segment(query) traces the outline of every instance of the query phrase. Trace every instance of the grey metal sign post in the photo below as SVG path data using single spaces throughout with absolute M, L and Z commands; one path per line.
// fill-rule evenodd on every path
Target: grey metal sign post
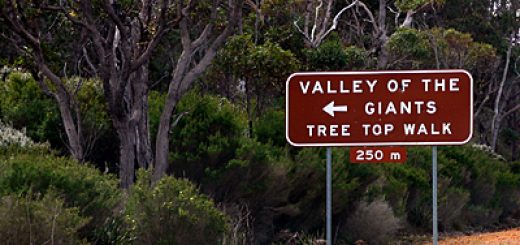
M 332 245 L 332 156 L 331 147 L 327 147 L 326 154 L 326 159 L 327 163 L 326 170 L 326 244 L 328 245 Z
M 433 231 L 433 245 L 437 245 L 438 243 L 438 222 L 437 217 L 438 219 L 437 212 L 437 146 L 433 146 L 432 149 L 432 199 L 433 215 L 432 213 Z

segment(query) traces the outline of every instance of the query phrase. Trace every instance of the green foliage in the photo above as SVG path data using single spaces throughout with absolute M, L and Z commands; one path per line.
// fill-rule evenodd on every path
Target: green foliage
M 282 49 L 278 44 L 268 41 L 261 45 L 255 45 L 252 41 L 251 35 L 244 34 L 235 36 L 230 39 L 222 50 L 220 50 L 215 62 L 221 70 L 238 78 L 244 79 L 247 84 L 247 92 L 250 97 L 256 98 L 259 106 L 264 105 L 270 99 L 282 95 L 288 75 L 298 70 L 301 65 L 292 52 Z
M 48 142 L 56 149 L 65 152 L 66 148 L 64 141 L 65 133 L 63 128 L 59 110 L 56 101 L 51 97 L 44 94 L 41 90 L 37 82 L 29 73 L 17 72 L 16 71 L 9 74 L 5 80 L 0 82 L 0 94 L 4 97 L 0 101 L 0 120 L 8 123 L 18 129 L 25 128 L 27 135 L 31 138 L 38 142 Z M 95 144 L 95 142 L 85 142 L 85 146 L 92 147 L 97 154 L 88 157 L 101 162 L 107 159 L 105 154 L 111 151 L 115 150 L 115 143 L 111 143 L 114 135 L 111 131 L 111 123 L 106 112 L 101 82 L 98 80 L 74 77 L 66 81 L 66 85 L 70 91 L 74 91 L 78 88 L 76 95 L 76 99 L 80 109 L 83 134 L 86 141 L 95 138 L 100 142 L 104 140 L 104 144 Z M 51 90 L 55 90 L 52 85 L 48 84 Z
M 448 5 L 439 13 L 438 18 L 443 20 L 443 23 L 441 27 L 448 29 L 452 28 L 465 33 L 469 33 L 474 37 L 477 42 L 482 42 L 491 44 L 491 45 L 502 53 L 507 49 L 507 41 L 505 37 L 508 37 L 511 29 L 514 28 L 514 23 L 507 21 L 502 21 L 508 17 L 503 18 L 504 9 L 508 9 L 504 3 L 500 8 L 490 12 L 490 7 L 489 2 L 478 0 L 450 0 Z M 506 15 L 516 14 L 514 8 L 509 8 L 509 14 L 506 10 Z M 438 24 L 433 25 L 438 27 Z
M 366 60 L 370 58 L 367 56 L 367 51 L 361 48 L 354 46 L 349 46 L 344 49 L 347 58 L 347 62 L 346 69 L 349 70 L 353 70 L 363 68 L 365 67 L 366 61 Z
M 43 196 L 29 194 L 26 196 L 19 196 L 15 194 L 4 196 L 0 198 L 0 238 L 3 244 L 43 244 L 47 243 L 54 244 L 87 244 L 86 240 L 80 239 L 79 230 L 87 224 L 89 219 L 81 216 L 80 208 L 74 207 L 67 207 L 64 200 L 58 196 L 55 192 L 49 191 Z
M 219 51 L 215 63 L 222 67 L 225 71 L 229 71 L 232 75 L 240 76 L 243 71 L 250 70 L 248 62 L 248 57 L 254 48 L 251 35 L 237 35 L 230 38 L 227 42 L 224 48 Z
M 256 125 L 254 129 L 255 136 L 259 142 L 266 144 L 270 143 L 274 145 L 279 147 L 283 147 L 286 145 L 285 132 L 285 122 L 284 124 L 285 116 L 285 112 L 282 110 L 270 109 L 263 113 L 258 119 Z
M 55 103 L 51 98 L 44 95 L 41 91 L 37 83 L 30 74 L 19 72 L 11 72 L 6 79 L 0 82 L 0 93 L 3 97 L 0 101 L 1 120 L 11 123 L 16 128 L 26 128 L 27 135 L 34 140 L 42 142 L 47 140 L 54 146 L 62 146 L 62 141 L 60 137 L 60 131 L 63 135 L 59 111 Z
M 90 79 L 76 77 L 68 80 L 66 85 L 69 86 L 69 91 L 73 91 L 76 87 L 81 86 L 76 95 L 80 108 L 83 126 L 86 129 L 92 131 L 86 133 L 87 135 L 96 133 L 101 134 L 107 133 L 111 126 L 111 123 L 107 114 L 103 92 L 102 84 L 100 80 Z
M 25 196 L 31 193 L 39 193 L 46 196 L 50 190 L 54 190 L 58 195 L 63 197 L 64 207 L 69 208 L 77 207 L 81 216 L 91 218 L 81 231 L 82 237 L 86 237 L 90 240 L 94 240 L 97 228 L 102 226 L 106 219 L 112 214 L 112 210 L 119 200 L 120 194 L 117 187 L 118 183 L 117 179 L 113 176 L 101 174 L 97 169 L 84 165 L 79 165 L 76 161 L 65 158 L 61 158 L 50 155 L 20 154 L 14 156 L 12 155 L 0 160 L 0 196 L 16 195 L 21 196 Z
M 164 177 L 157 183 L 153 186 L 150 186 L 150 173 L 142 170 L 140 170 L 136 184 L 132 187 L 127 205 L 125 217 L 127 223 L 135 237 L 134 244 L 218 244 L 223 234 L 227 229 L 226 223 L 228 218 L 214 207 L 214 203 L 207 197 L 198 193 L 193 184 L 186 180 L 177 179 L 172 177 Z
M 148 115 L 150 123 L 150 136 L 152 137 L 151 142 L 155 144 L 155 137 L 156 137 L 160 119 L 161 115 L 166 99 L 167 94 L 165 93 L 161 93 L 157 91 L 152 91 L 149 93 L 148 100 L 149 105 L 148 103 L 149 108 Z
M 306 69 L 312 71 L 330 71 L 353 70 L 366 68 L 368 56 L 368 52 L 364 49 L 353 45 L 344 47 L 337 33 L 332 33 L 317 49 L 304 49 L 303 51 L 306 61 Z
M 519 196 L 512 189 L 519 188 L 520 174 L 512 172 L 507 165 L 492 154 L 474 146 L 458 146 L 456 147 L 441 147 L 438 154 L 439 174 L 439 214 L 441 227 L 446 230 L 455 229 L 463 229 L 468 226 L 488 226 L 498 221 L 499 216 L 504 217 L 518 211 L 518 202 L 514 199 Z M 419 147 L 408 148 L 408 161 L 403 165 L 385 166 L 382 193 L 389 202 L 398 215 L 405 215 L 408 221 L 415 226 L 427 228 L 431 223 L 431 181 L 430 177 L 431 165 L 431 154 L 429 148 Z M 475 210 L 482 210 L 480 214 Z
M 381 50 L 379 36 L 366 20 L 366 11 L 344 12 L 337 28 L 317 49 L 304 48 L 302 37 L 293 24 L 296 19 L 302 25 L 302 12 L 309 11 L 311 29 L 317 1 L 308 10 L 304 0 L 263 0 L 259 12 L 245 7 L 239 35 L 229 38 L 201 82 L 201 88 L 186 95 L 177 106 L 173 121 L 183 115 L 170 133 L 170 174 L 188 178 L 228 210 L 228 205 L 245 207 L 236 220 L 244 221 L 253 231 L 257 243 L 269 244 L 280 230 L 310 234 L 323 234 L 325 151 L 320 148 L 299 148 L 286 146 L 284 114 L 278 101 L 283 100 L 285 80 L 290 73 L 300 70 L 374 70 L 376 56 L 389 52 L 388 69 L 461 68 L 469 70 L 475 79 L 475 95 L 486 95 L 488 82 L 496 81 L 498 68 L 511 30 L 519 29 L 515 10 L 505 5 L 489 11 L 489 2 L 478 0 L 452 0 L 442 9 L 445 0 L 405 0 L 387 1 L 404 15 L 408 11 L 417 11 L 412 25 L 418 29 L 398 29 L 391 14 L 385 19 L 389 38 L 386 50 Z M 137 183 L 129 193 L 129 201 L 116 207 L 121 195 L 116 179 L 68 159 L 55 157 L 46 145 L 39 145 L 23 135 L 22 127 L 37 142 L 49 141 L 52 146 L 65 152 L 60 114 L 55 101 L 41 92 L 37 82 L 27 74 L 9 70 L 10 74 L 0 71 L 0 120 L 8 124 L 0 125 L 0 237 L 15 228 L 12 243 L 26 243 L 28 222 L 25 210 L 30 210 L 35 235 L 33 243 L 48 242 L 49 217 L 56 217 L 56 237 L 69 238 L 54 243 L 79 243 L 85 241 L 102 244 L 156 243 L 191 244 L 218 243 L 229 219 L 214 208 L 214 204 L 187 181 L 167 177 L 150 187 L 150 174 L 141 172 Z M 377 237 L 395 232 L 397 219 L 407 220 L 406 230 L 429 229 L 431 222 L 431 152 L 429 147 L 408 147 L 408 161 L 404 164 L 364 165 L 349 164 L 349 149 L 333 148 L 333 210 L 340 239 L 354 238 L 354 233 L 372 231 L 360 237 L 375 243 L 390 243 Z M 492 225 L 520 215 L 520 163 L 507 163 L 483 146 L 439 147 L 439 217 L 442 231 Z M 43 11 L 37 1 L 32 0 L 20 5 L 21 19 L 32 30 L 48 34 L 40 36 L 44 59 L 52 70 L 62 75 L 86 71 L 82 47 L 92 56 L 95 51 L 60 11 Z M 100 162 L 110 157 L 117 157 L 117 139 L 106 112 L 101 85 L 97 80 L 72 77 L 65 82 L 71 92 L 82 83 L 77 95 L 85 137 L 98 136 L 101 143 L 93 147 L 94 158 Z M 173 70 L 170 60 L 181 52 L 179 31 L 174 29 L 167 32 L 150 59 L 150 81 L 156 81 Z M 160 83 L 148 96 L 151 137 L 155 137 L 166 95 L 167 83 Z M 210 14 L 212 1 L 204 0 L 192 6 L 194 11 L 188 15 L 190 32 L 194 37 L 202 29 Z M 2 64 L 26 67 L 35 61 L 17 55 L 5 39 L 0 38 L 0 43 L 7 47 L 0 58 Z M 126 24 L 139 16 L 140 1 L 123 0 L 114 5 Z M 501 136 L 506 144 L 514 144 L 518 137 L 513 114 Z M 101 0 L 92 1 L 93 19 L 102 20 L 107 17 Z M 218 8 L 215 30 L 224 28 L 227 8 Z M 142 41 L 156 34 L 157 27 L 153 22 L 144 28 Z M 378 19 L 378 0 L 367 0 L 366 5 Z M 333 15 L 346 5 L 336 0 L 331 11 Z M 0 32 L 9 34 L 5 19 L 0 19 Z M 114 27 L 100 21 L 103 31 Z M 512 61 L 516 60 L 518 49 L 513 49 Z M 206 95 L 209 90 L 225 97 Z M 82 13 L 70 11 L 72 16 L 83 17 Z M 255 126 L 248 132 L 248 118 Z M 78 1 L 68 5 L 79 10 Z M 171 7 L 166 17 L 176 15 Z M 430 12 L 430 3 L 438 11 Z M 91 57 L 95 64 L 100 57 Z M 57 217 L 54 206 L 61 211 Z M 433 29 L 418 28 L 423 25 Z
M 228 159 L 239 145 L 239 141 L 245 129 L 245 116 L 243 111 L 238 107 L 230 103 L 227 99 L 208 95 L 201 95 L 195 90 L 183 96 L 177 107 L 179 113 L 186 113 L 179 121 L 178 125 L 174 128 L 171 143 L 175 165 L 187 162 L 200 161 L 204 166 L 209 167 L 216 165 L 223 160 Z
M 340 40 L 337 35 L 330 35 L 317 49 L 308 49 L 306 53 L 307 60 L 308 64 L 308 70 L 325 71 L 337 71 L 344 70 L 347 65 L 349 56 L 344 52 L 343 46 Z
M 399 29 L 391 35 L 387 45 L 389 51 L 392 55 L 396 67 L 417 68 L 423 63 L 429 59 L 431 55 L 431 50 L 429 40 L 427 35 L 423 32 L 410 28 L 402 28 Z
M 416 10 L 426 4 L 432 4 L 441 5 L 445 4 L 446 0 L 396 0 L 395 4 L 397 8 L 402 11 L 407 12 L 405 11 Z
M 429 31 L 432 38 L 438 51 L 438 54 L 443 66 L 447 68 L 463 68 L 474 72 L 478 79 L 482 73 L 488 73 L 495 69 L 495 65 L 497 58 L 496 49 L 491 45 L 474 41 L 471 35 L 472 34 L 460 32 L 454 29 L 446 29 L 434 28 Z
M 293 72 L 298 70 L 299 66 L 299 62 L 291 52 L 282 49 L 278 44 L 268 41 L 262 45 L 255 47 L 252 51 L 249 57 L 245 57 L 248 61 L 249 69 L 251 73 L 249 76 L 250 80 L 255 83 L 255 88 L 258 90 L 274 88 L 277 92 L 283 90 L 287 76 Z

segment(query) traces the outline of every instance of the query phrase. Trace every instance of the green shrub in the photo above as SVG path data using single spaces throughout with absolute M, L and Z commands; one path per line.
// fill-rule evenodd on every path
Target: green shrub
M 86 244 L 86 241 L 81 239 L 78 231 L 88 223 L 89 219 L 81 216 L 79 208 L 73 207 L 66 207 L 63 200 L 57 197 L 53 191 L 49 191 L 42 198 L 29 194 L 25 196 L 19 196 L 15 194 L 4 196 L 0 199 L 0 239 L 3 244 Z
M 502 161 L 500 157 L 480 146 L 470 145 L 466 146 L 459 146 L 439 147 L 438 156 L 438 183 L 439 221 L 443 230 L 462 229 L 468 226 L 480 227 L 493 225 L 499 218 L 503 219 L 519 212 L 520 203 L 516 199 L 520 194 L 514 190 L 520 187 L 520 175 L 514 172 L 514 164 L 512 168 Z M 431 147 L 408 147 L 408 161 L 402 165 L 384 165 L 382 194 L 391 205 L 398 215 L 405 215 L 409 223 L 416 227 L 428 228 L 431 224 Z
M 23 152 L 36 152 L 41 151 L 49 153 L 49 145 L 46 143 L 38 143 L 34 142 L 31 138 L 26 135 L 25 129 L 21 130 L 17 130 L 11 126 L 4 123 L 0 120 L 0 152 L 0 156 L 8 156 L 12 154 Z
M 118 181 L 114 176 L 101 174 L 97 169 L 84 165 L 80 165 L 76 161 L 66 158 L 56 157 L 51 155 L 19 154 L 0 160 L 0 196 L 16 195 L 21 197 L 30 193 L 38 193 L 45 195 L 50 190 L 54 190 L 59 196 L 63 197 L 64 207 L 69 208 L 77 207 L 82 217 L 91 218 L 81 231 L 81 236 L 95 241 L 97 229 L 103 225 L 108 217 L 112 215 L 112 211 L 118 202 L 120 194 L 117 187 Z
M 392 68 L 399 68 L 414 69 L 420 68 L 422 64 L 430 60 L 432 53 L 428 37 L 425 33 L 411 28 L 401 28 L 391 35 L 387 44 L 388 51 L 396 62 Z
M 325 71 L 337 71 L 344 70 L 348 62 L 348 57 L 343 48 L 341 41 L 337 35 L 331 35 L 318 48 L 314 49 L 308 49 L 306 53 L 305 51 L 308 64 L 308 70 Z
M 0 93 L 3 97 L 0 101 L 1 120 L 5 122 L 11 123 L 13 127 L 19 129 L 26 128 L 28 137 L 40 142 L 48 141 L 54 146 L 63 147 L 60 134 L 65 135 L 62 130 L 59 111 L 56 104 L 51 98 L 44 95 L 41 91 L 37 83 L 29 73 L 14 72 L 9 74 L 6 80 L 0 82 Z
M 60 113 L 56 101 L 51 97 L 44 94 L 41 90 L 37 82 L 29 73 L 17 72 L 11 72 L 4 81 L 0 81 L 0 93 L 3 97 L 0 101 L 0 120 L 11 125 L 17 129 L 25 129 L 28 136 L 37 142 L 49 142 L 52 147 L 57 150 L 65 153 L 68 149 L 64 143 L 65 134 Z M 85 140 L 83 143 L 85 147 L 91 149 L 95 154 L 89 155 L 87 160 L 94 160 L 101 163 L 105 162 L 110 154 L 117 149 L 116 145 L 112 139 L 116 137 L 111 129 L 111 123 L 106 112 L 102 86 L 99 80 L 74 77 L 66 81 L 66 85 L 70 91 L 74 91 L 80 87 L 75 95 L 78 103 L 81 115 L 82 132 Z M 103 144 L 96 143 L 103 142 Z
M 368 53 L 365 49 L 354 46 L 349 46 L 344 49 L 347 59 L 346 70 L 354 70 L 356 69 L 365 68 L 367 61 L 370 57 L 367 56 L 367 52 Z
M 176 108 L 179 113 L 187 113 L 180 120 L 178 124 L 173 130 L 171 140 L 171 156 L 174 163 L 173 167 L 176 173 L 184 173 L 193 180 L 199 180 L 204 176 L 206 171 L 213 169 L 224 167 L 226 162 L 233 158 L 237 148 L 239 148 L 240 140 L 245 131 L 245 114 L 240 108 L 232 104 L 224 98 L 207 95 L 203 96 L 199 95 L 196 91 L 192 91 L 183 97 Z
M 155 137 L 156 137 L 160 119 L 161 114 L 166 100 L 167 94 L 165 93 L 161 93 L 157 91 L 150 91 L 149 93 L 148 100 L 149 112 L 148 110 L 149 115 L 150 127 L 149 126 L 151 139 L 152 144 L 155 144 Z
M 226 222 L 228 218 L 214 207 L 214 203 L 207 197 L 198 193 L 193 184 L 186 180 L 177 179 L 173 177 L 164 177 L 152 187 L 150 185 L 150 173 L 142 170 L 138 174 L 137 183 L 132 187 L 126 209 L 125 219 L 132 232 L 135 244 L 218 244 L 227 228 Z
M 254 129 L 255 136 L 260 142 L 265 144 L 270 143 L 276 146 L 282 147 L 286 147 L 285 128 L 285 114 L 283 110 L 270 109 L 263 113 L 257 121 L 256 125 Z
M 282 95 L 285 88 L 285 82 L 288 76 L 300 68 L 300 62 L 291 51 L 282 49 L 279 44 L 268 41 L 260 45 L 254 44 L 251 35 L 245 34 L 235 36 L 229 39 L 224 48 L 220 50 L 214 62 L 219 69 L 223 72 L 241 79 L 247 83 L 247 93 L 250 98 L 254 98 L 257 104 L 255 109 L 259 111 L 272 100 Z M 234 79 L 228 82 L 235 82 L 239 79 Z

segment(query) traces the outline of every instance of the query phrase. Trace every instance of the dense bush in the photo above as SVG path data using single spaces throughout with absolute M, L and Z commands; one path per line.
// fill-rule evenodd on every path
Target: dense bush
M 6 196 L 0 197 L 0 240 L 5 244 L 87 244 L 85 240 L 80 238 L 79 230 L 89 222 L 89 218 L 81 216 L 80 211 L 77 207 L 66 207 L 63 200 L 57 196 L 53 191 L 49 191 L 42 197 L 32 195 L 20 196 L 13 194 Z
M 7 196 L 11 195 L 20 196 L 25 196 L 35 193 L 42 196 L 46 196 L 48 192 L 52 190 L 58 195 L 63 198 L 63 206 L 66 208 L 77 208 L 80 216 L 88 219 L 87 223 L 80 231 L 81 237 L 86 238 L 92 241 L 97 239 L 96 234 L 100 228 L 112 214 L 112 212 L 119 200 L 120 192 L 117 187 L 118 183 L 117 179 L 113 176 L 101 174 L 97 169 L 84 165 L 79 165 L 76 161 L 66 158 L 56 157 L 48 152 L 44 154 L 29 154 L 18 151 L 15 155 L 8 155 L 4 158 L 0 158 L 0 196 Z
M 392 60 L 396 60 L 390 66 L 394 69 L 417 69 L 422 67 L 424 63 L 429 62 L 432 55 L 432 52 L 428 37 L 426 33 L 410 28 L 401 28 L 391 35 L 387 44 L 387 48 L 392 56 Z
M 13 127 L 18 129 L 25 128 L 28 136 L 33 139 L 40 142 L 49 141 L 54 147 L 64 147 L 59 133 L 64 134 L 62 130 L 61 123 L 60 114 L 55 102 L 49 97 L 44 95 L 41 91 L 37 83 L 30 74 L 15 71 L 9 74 L 6 79 L 0 82 L 0 93 L 3 97 L 0 101 L 0 120 L 12 124 Z
M 232 104 L 224 98 L 207 95 L 203 96 L 199 95 L 196 90 L 183 97 L 176 108 L 179 113 L 186 113 L 180 120 L 178 124 L 173 130 L 171 140 L 171 158 L 175 172 L 185 174 L 193 180 L 199 181 L 214 169 L 219 168 L 224 166 L 226 162 L 233 158 L 236 150 L 239 146 L 241 138 L 245 132 L 245 114 L 240 108 Z
M 199 194 L 193 184 L 186 180 L 177 179 L 173 177 L 165 177 L 153 186 L 150 185 L 150 172 L 140 171 L 137 182 L 132 188 L 130 194 L 125 213 L 125 220 L 129 228 L 135 244 L 219 244 L 227 228 L 227 224 L 228 218 L 222 213 L 215 208 L 214 204 L 208 197 Z
M 50 96 L 45 95 L 40 89 L 37 81 L 28 73 L 13 70 L 4 80 L 0 81 L 0 93 L 3 97 L 0 101 L 0 119 L 18 129 L 25 128 L 27 136 L 38 142 L 49 142 L 53 148 L 63 153 L 68 150 L 64 141 L 65 134 L 56 101 Z M 71 87 L 71 91 L 80 88 L 75 95 L 78 102 L 82 120 L 82 131 L 84 138 L 83 144 L 87 153 L 87 160 L 99 163 L 112 162 L 116 157 L 109 153 L 116 151 L 116 143 L 112 140 L 115 136 L 111 128 L 111 123 L 106 113 L 101 82 L 97 80 L 74 77 L 67 80 L 66 85 Z
M 310 71 L 345 71 L 365 69 L 369 63 L 370 64 L 373 57 L 369 57 L 369 52 L 362 48 L 351 45 L 344 46 L 341 40 L 336 33 L 332 33 L 320 46 L 314 49 L 303 49 L 304 56 L 306 61 L 306 69 Z
M 343 46 L 340 39 L 335 35 L 330 37 L 317 48 L 315 49 L 308 49 L 306 53 L 307 60 L 308 66 L 307 70 L 326 71 L 339 71 L 344 70 L 348 62 L 349 62 L 347 54 L 344 51 Z
M 269 109 L 258 118 L 256 125 L 254 129 L 255 136 L 260 142 L 265 144 L 270 143 L 276 146 L 283 147 L 287 144 L 285 136 L 285 113 L 283 110 Z
M 7 156 L 7 150 L 11 149 L 12 150 L 17 148 L 24 149 L 28 150 L 32 148 L 48 148 L 48 144 L 43 144 L 35 143 L 31 138 L 26 135 L 25 129 L 19 130 L 14 128 L 10 125 L 6 124 L 0 120 L 0 151 L 5 151 Z
M 513 190 L 520 186 L 520 175 L 511 171 L 511 168 L 494 153 L 485 151 L 479 146 L 457 146 L 455 147 L 440 147 L 438 156 L 439 172 L 438 188 L 439 212 L 439 222 L 441 230 L 463 229 L 467 227 L 484 227 L 491 226 L 503 219 L 519 212 L 518 205 L 513 196 L 517 196 Z M 398 215 L 404 215 L 409 223 L 413 226 L 428 229 L 431 223 L 431 152 L 429 148 L 421 147 L 408 148 L 408 161 L 403 165 L 396 165 L 384 166 L 384 182 L 381 193 L 389 202 Z
M 287 151 L 285 141 L 276 132 L 283 132 L 283 115 L 274 110 L 268 111 L 259 118 L 253 140 L 244 135 L 245 122 L 243 112 L 229 104 L 226 100 L 192 93 L 179 104 L 180 112 L 188 112 L 174 129 L 172 143 L 172 170 L 175 175 L 186 177 L 201 185 L 203 192 L 226 204 L 237 203 L 247 206 L 253 217 L 263 217 L 254 221 L 256 240 L 266 241 L 282 228 L 313 233 L 321 233 L 324 205 L 325 154 L 323 149 L 307 148 Z M 487 226 L 518 212 L 517 203 L 505 193 L 518 187 L 518 178 L 497 156 L 472 146 L 439 147 L 439 210 L 439 219 L 441 230 L 463 229 L 468 226 Z M 409 147 L 407 164 L 397 165 L 354 165 L 349 163 L 348 150 L 334 149 L 334 215 L 339 219 L 348 220 L 360 200 L 383 200 L 389 204 L 396 216 L 411 226 L 427 230 L 431 224 L 431 149 L 427 147 Z M 339 236 L 347 238 L 347 233 Z
M 291 73 L 296 72 L 300 69 L 300 61 L 291 51 L 281 48 L 279 44 L 272 42 L 268 40 L 261 44 L 253 42 L 253 35 L 245 34 L 231 37 L 223 48 L 219 51 L 214 63 L 215 64 L 206 75 L 206 86 L 213 91 L 224 94 L 230 99 L 240 98 L 245 105 L 246 110 L 250 119 L 253 120 L 266 109 L 284 93 L 286 79 Z

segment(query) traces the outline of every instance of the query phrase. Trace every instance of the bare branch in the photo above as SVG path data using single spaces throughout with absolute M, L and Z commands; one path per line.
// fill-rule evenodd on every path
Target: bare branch
M 93 64 L 90 59 L 87 51 L 85 47 L 82 48 L 83 55 L 85 58 L 85 60 L 89 66 L 92 71 L 94 75 L 95 76 L 99 75 L 98 74 L 97 70 Z
M 503 113 L 502 118 L 505 118 L 516 111 L 520 109 L 520 104 L 518 104 L 509 110 Z
M 315 15 L 314 24 L 312 28 L 311 35 L 311 40 L 314 41 L 315 33 L 316 29 L 318 24 L 317 25 L 319 15 L 319 11 L 321 8 L 323 4 L 323 1 L 321 0 L 319 0 L 319 4 L 318 5 L 315 9 Z
M 37 81 L 40 88 L 44 93 L 45 94 L 52 97 L 57 98 L 55 93 L 51 91 L 50 90 L 45 81 L 43 75 L 42 77 L 40 73 L 33 75 L 33 76 L 36 81 Z
M 126 40 L 129 36 L 125 27 L 121 19 L 116 13 L 113 7 L 113 0 L 104 0 L 103 3 L 104 3 L 103 6 L 105 10 L 110 18 L 116 25 L 120 31 L 121 32 L 121 36 L 123 40 Z
M 201 34 L 199 36 L 192 44 L 192 48 L 196 48 L 198 47 L 208 40 L 209 37 L 213 31 L 214 24 L 213 23 L 217 16 L 218 2 L 217 0 L 214 0 L 212 11 L 209 22 L 205 27 Z
M 407 28 L 411 27 L 411 26 L 413 19 L 414 14 L 415 16 L 416 11 L 410 10 L 408 10 L 405 19 L 401 25 L 399 26 L 402 28 Z
M 368 21 L 373 25 L 374 31 L 374 32 L 379 33 L 381 31 L 379 26 L 375 19 L 373 14 L 371 10 L 361 1 L 358 1 L 358 5 L 360 6 L 364 9 L 368 16 L 370 20 Z
M 176 127 L 179 122 L 182 118 L 183 117 L 189 113 L 190 112 L 185 111 L 187 112 L 182 112 L 177 115 L 171 125 L 170 131 L 171 130 Z
M 18 17 L 19 16 L 21 16 L 14 4 L 13 1 L 8 1 L 9 3 L 10 8 L 2 8 L 2 15 L 6 19 L 8 24 L 11 26 L 11 30 L 12 30 L 21 37 L 28 41 L 29 44 L 34 48 L 39 48 L 40 44 L 40 42 L 38 38 L 32 34 L 19 22 Z
M 310 38 L 306 32 L 305 32 L 298 26 L 297 21 L 297 20 L 293 22 L 294 25 L 297 29 L 306 39 L 307 40 L 310 42 L 312 42 Z
M 149 59 L 153 51 L 160 41 L 164 35 L 169 29 L 169 27 L 166 27 L 166 14 L 168 7 L 168 0 L 162 0 L 162 3 L 159 16 L 158 23 L 158 28 L 157 32 L 148 44 L 145 50 L 139 57 L 136 61 L 131 64 L 131 71 L 134 71 Z M 181 17 L 179 16 L 176 21 L 171 24 L 177 25 Z
M 320 12 L 323 5 L 323 0 L 319 0 L 319 3 L 314 10 L 314 23 L 311 30 L 310 34 L 308 33 L 309 13 L 307 12 L 305 16 L 304 29 L 302 29 L 298 24 L 298 20 L 294 21 L 293 23 L 296 28 L 298 32 L 302 34 L 307 42 L 313 47 L 318 47 L 321 43 L 331 32 L 337 28 L 338 23 L 339 19 L 344 12 L 349 9 L 353 7 L 357 4 L 359 0 L 355 0 L 350 4 L 341 9 L 335 16 L 330 27 L 328 25 L 331 15 L 333 0 L 327 0 L 327 6 L 323 18 L 320 23 Z M 310 7 L 311 3 L 308 1 L 307 11 Z
M 353 7 L 357 4 L 358 0 L 356 0 L 349 5 L 340 10 L 336 15 L 333 20 L 333 24 L 325 33 L 321 38 L 323 40 L 327 35 L 328 37 L 329 33 L 337 28 L 338 21 L 340 16 L 347 10 Z M 321 39 L 320 42 L 321 44 Z

